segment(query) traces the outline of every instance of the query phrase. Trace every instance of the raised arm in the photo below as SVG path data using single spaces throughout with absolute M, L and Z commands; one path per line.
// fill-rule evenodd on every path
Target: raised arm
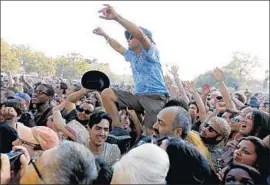
M 7 72 L 8 80 L 8 85 L 10 88 L 13 87 L 14 83 L 13 82 L 12 76 L 10 72 Z
M 126 110 L 131 117 L 132 121 L 133 121 L 136 132 L 137 137 L 136 138 L 137 141 L 138 137 L 139 139 L 142 133 L 142 126 L 137 116 L 135 111 L 134 110 L 130 110 L 127 108 Z
M 147 51 L 149 50 L 151 46 L 151 42 L 148 38 L 139 27 L 127 20 L 118 14 L 111 5 L 105 4 L 104 5 L 105 7 L 98 12 L 103 14 L 100 17 L 100 18 L 108 20 L 114 20 L 123 26 L 130 34 L 141 42 L 144 49 Z
M 230 96 L 230 94 L 228 90 L 224 81 L 223 75 L 223 71 L 219 68 L 215 68 L 214 71 L 214 72 L 213 76 L 215 80 L 219 83 L 219 89 L 222 96 L 225 102 L 225 105 L 227 109 L 235 109 L 235 106 Z
M 173 65 L 170 70 L 169 72 L 173 75 L 174 79 L 178 89 L 180 95 L 182 100 L 186 102 L 187 104 L 189 103 L 189 99 L 186 93 L 182 83 L 178 75 L 178 71 L 179 67 L 174 65 Z
M 206 118 L 207 113 L 206 110 L 205 106 L 202 100 L 195 87 L 194 81 L 190 81 L 192 82 L 188 82 L 187 85 L 190 92 L 193 93 L 194 97 L 195 100 L 199 110 L 199 118 L 201 122 L 205 122 L 204 121 Z
M 84 95 L 89 92 L 91 92 L 87 89 L 83 88 L 82 89 L 73 93 L 68 96 L 67 95 L 66 102 L 67 102 L 65 108 L 67 112 L 68 113 L 69 113 L 73 110 L 75 109 L 75 103 Z
M 245 104 L 244 104 L 232 95 L 231 98 L 237 109 L 239 109 L 239 110 L 245 106 Z
M 207 105 L 207 97 L 210 92 L 211 86 L 207 84 L 204 84 L 202 87 L 202 93 L 201 97 L 203 102 L 206 107 Z
M 104 32 L 102 28 L 99 27 L 93 30 L 93 32 L 94 34 L 99 35 L 105 38 L 112 48 L 119 53 L 123 55 L 125 54 L 126 48 L 125 48 L 119 43 L 115 40 L 110 37 L 109 35 Z

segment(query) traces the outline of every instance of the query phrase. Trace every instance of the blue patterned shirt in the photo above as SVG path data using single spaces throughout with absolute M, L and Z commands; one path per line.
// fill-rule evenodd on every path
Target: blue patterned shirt
M 135 86 L 135 94 L 138 95 L 159 95 L 163 96 L 166 95 L 164 94 L 169 95 L 167 88 L 164 81 L 163 74 L 160 62 L 159 53 L 157 49 L 154 44 L 152 44 L 150 49 L 146 52 L 143 48 L 141 55 L 137 56 L 135 52 L 130 50 L 127 50 L 124 55 L 126 61 L 130 62 L 133 74 L 133 78 Z

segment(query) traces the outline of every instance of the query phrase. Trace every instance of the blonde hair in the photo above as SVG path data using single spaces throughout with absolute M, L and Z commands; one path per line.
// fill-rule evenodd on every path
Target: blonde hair
M 112 184 L 116 180 L 120 184 L 164 184 L 169 168 L 169 159 L 166 151 L 159 147 L 153 144 L 147 143 L 135 148 L 130 151 L 119 160 L 121 161 L 116 162 L 113 167 L 114 171 L 112 179 Z
M 203 142 L 200 137 L 196 132 L 192 131 L 190 131 L 187 136 L 186 141 L 191 144 L 198 149 L 198 150 L 207 160 L 212 168 L 212 170 L 214 166 L 211 158 L 211 154 L 208 149 Z

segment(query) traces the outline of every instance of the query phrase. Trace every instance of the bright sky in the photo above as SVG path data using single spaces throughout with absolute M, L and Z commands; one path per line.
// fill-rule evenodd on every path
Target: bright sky
M 133 1 L 129 2 L 109 2 L 116 10 L 120 14 L 127 19 L 152 31 L 154 39 L 160 52 L 162 65 L 171 64 L 176 64 L 180 66 L 180 77 L 184 80 L 189 80 L 200 74 L 217 66 L 222 66 L 227 64 L 231 59 L 233 52 L 238 51 L 248 52 L 259 57 L 259 62 L 262 64 L 255 77 L 259 79 L 264 79 L 264 71 L 269 68 L 269 1 L 240 1 L 236 2 L 230 1 L 222 1 L 218 2 L 212 1 L 192 2 L 176 1 L 151 2 L 143 1 L 139 2 Z M 107 2 L 65 1 L 67 2 L 41 1 L 15 2 L 1 1 L 1 38 L 12 44 L 27 44 L 35 50 L 43 51 L 48 56 L 53 56 L 53 57 L 71 52 L 80 52 L 84 57 L 97 58 L 101 61 L 110 63 L 111 69 L 117 74 L 131 73 L 128 63 L 125 62 L 122 56 L 113 51 L 106 43 L 104 39 L 92 34 L 92 30 L 98 26 L 102 27 L 112 37 L 119 41 L 122 45 L 127 46 L 124 34 L 124 28 L 114 21 L 99 20 L 97 11 L 102 8 L 102 4 Z

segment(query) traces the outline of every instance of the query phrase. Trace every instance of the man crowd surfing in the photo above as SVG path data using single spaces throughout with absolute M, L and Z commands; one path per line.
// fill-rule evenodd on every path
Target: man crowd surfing
M 171 96 L 164 78 L 158 50 L 150 31 L 145 28 L 137 26 L 118 14 L 112 6 L 105 4 L 103 9 L 99 11 L 101 19 L 116 22 L 126 29 L 124 35 L 128 44 L 127 48 L 119 43 L 100 27 L 94 29 L 93 33 L 105 39 L 100 41 L 108 44 L 126 60 L 131 66 L 134 83 L 134 92 L 128 91 L 110 86 L 100 92 L 83 87 L 80 83 L 68 84 L 60 80 L 49 82 L 23 77 L 13 77 L 9 72 L 7 76 L 1 77 L 1 107 L 0 112 L 1 148 L 1 184 L 246 184 L 270 184 L 269 155 L 270 146 L 269 103 L 269 98 L 261 93 L 230 91 L 224 81 L 223 71 L 219 68 L 214 68 L 213 79 L 219 84 L 217 89 L 206 84 L 198 91 L 193 80 L 184 84 L 178 75 L 178 66 L 172 66 L 170 72 L 177 87 L 177 96 Z

